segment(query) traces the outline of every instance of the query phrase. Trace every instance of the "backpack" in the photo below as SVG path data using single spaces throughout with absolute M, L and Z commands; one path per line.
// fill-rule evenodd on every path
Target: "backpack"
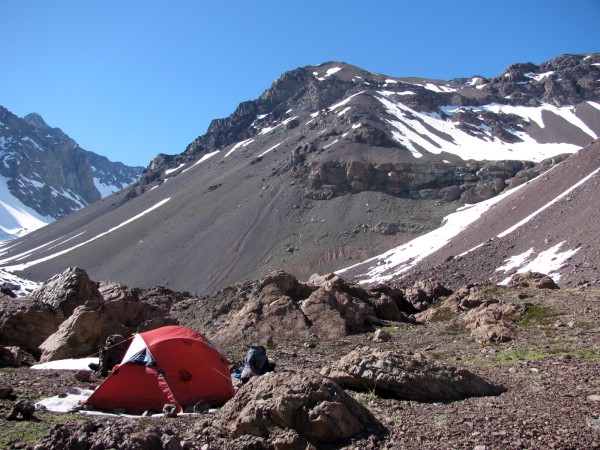
M 261 375 L 265 373 L 269 363 L 265 347 L 261 346 L 252 346 L 248 351 L 244 360 L 244 366 L 240 377 L 242 380 L 246 380 L 255 375 Z

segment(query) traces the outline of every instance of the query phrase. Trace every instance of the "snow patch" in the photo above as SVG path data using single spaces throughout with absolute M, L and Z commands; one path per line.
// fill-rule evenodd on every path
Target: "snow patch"
M 560 273 L 557 272 L 565 265 L 566 261 L 579 251 L 579 248 L 568 250 L 561 252 L 559 251 L 565 242 L 565 240 L 545 251 L 541 252 L 533 259 L 529 261 L 529 257 L 533 254 L 533 248 L 522 254 L 508 259 L 506 265 L 495 270 L 506 272 L 513 268 L 519 267 L 516 273 L 537 272 L 545 274 L 551 277 L 556 281 L 560 281 Z M 500 285 L 507 285 L 512 277 L 512 275 L 499 282 Z M 510 267 L 506 271 L 504 267 Z
M 50 255 L 24 263 L 16 264 L 12 266 L 5 266 L 5 269 L 11 272 L 24 270 L 27 268 L 46 261 L 50 260 L 68 253 L 76 249 L 105 236 L 135 221 L 167 203 L 172 198 L 168 197 L 142 212 L 118 225 L 83 242 Z M 18 260 L 21 255 L 10 257 L 0 261 L 0 264 L 4 264 Z
M 88 364 L 93 363 L 98 364 L 99 357 L 88 357 L 90 358 L 68 359 L 51 361 L 43 363 L 38 364 L 31 366 L 31 369 L 36 370 L 89 370 Z
M 540 81 L 545 79 L 555 73 L 553 72 L 555 71 L 550 71 L 544 73 L 538 74 L 530 72 L 529 73 L 525 73 L 524 76 L 525 76 L 536 81 Z
M 339 140 L 337 139 L 335 140 L 329 144 L 326 145 L 322 148 L 325 149 L 326 149 L 330 147 L 339 142 Z
M 444 246 L 455 236 L 466 228 L 494 205 L 509 196 L 519 191 L 525 184 L 483 202 L 460 208 L 455 212 L 445 217 L 442 226 L 409 242 L 368 260 L 336 272 L 341 273 L 363 265 L 365 263 L 369 265 L 367 271 L 359 277 L 359 283 L 364 284 L 383 282 L 400 275 L 406 272 L 423 259 Z
M 181 163 L 178 167 L 170 169 L 165 170 L 165 175 L 168 175 L 177 171 L 181 169 L 186 165 L 185 163 Z
M 549 202 L 519 222 L 503 232 L 498 235 L 499 238 L 506 236 L 525 224 L 531 220 L 543 211 L 562 199 L 575 189 L 586 182 L 592 177 L 600 172 L 600 167 L 578 182 Z M 554 167 L 559 167 L 559 165 Z
M 8 178 L 4 177 L 0 175 L 0 240 L 8 240 L 23 236 L 44 226 L 54 221 L 52 217 L 46 216 L 42 216 L 34 210 L 24 204 L 11 194 L 8 187 Z
M 256 157 L 262 157 L 270 152 L 282 144 L 284 142 L 281 142 L 271 147 Z
M 342 106 L 344 106 L 353 98 L 364 93 L 366 91 L 362 91 L 352 95 L 345 99 L 340 102 L 330 106 L 327 108 L 331 111 L 333 111 L 338 108 Z
M 224 159 L 226 158 L 239 148 L 244 147 L 248 145 L 254 141 L 254 140 L 255 139 L 252 138 L 239 142 L 232 147 L 225 155 L 223 158 Z

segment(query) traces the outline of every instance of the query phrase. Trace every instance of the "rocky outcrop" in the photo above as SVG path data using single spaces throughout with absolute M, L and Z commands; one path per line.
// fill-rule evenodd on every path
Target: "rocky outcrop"
M 541 273 L 535 272 L 526 272 L 524 273 L 515 274 L 510 280 L 508 284 L 509 287 L 524 288 L 530 287 L 534 288 L 543 289 L 559 289 L 559 287 L 552 278 L 547 275 Z
M 57 331 L 64 318 L 62 311 L 59 312 L 48 304 L 29 298 L 22 297 L 0 301 L 0 344 L 6 346 L 18 346 L 35 356 L 39 356 L 40 353 L 38 347 L 52 334 Z
M 445 299 L 422 311 L 415 315 L 415 319 L 421 323 L 432 321 L 436 321 L 447 320 L 459 314 L 479 306 L 487 301 L 492 301 L 493 297 L 488 294 L 492 292 L 498 287 L 490 283 L 481 282 L 469 284 L 462 287 L 457 290 Z
M 286 370 L 278 373 L 272 372 L 252 379 L 237 392 L 236 396 L 219 411 L 217 425 L 224 434 L 232 438 L 238 438 L 245 435 L 257 436 L 269 441 L 289 430 L 293 432 L 284 448 L 297 449 L 305 449 L 309 443 L 317 447 L 327 443 L 342 442 L 369 429 L 382 428 L 377 420 L 368 410 L 350 396 L 336 383 L 314 372 Z
M 114 163 L 103 157 L 81 149 L 77 143 L 59 129 L 48 126 L 39 114 L 33 113 L 20 118 L 0 106 L 0 140 L 3 151 L 0 157 L 0 174 L 8 179 L 8 187 L 11 194 L 24 204 L 43 216 L 57 219 L 69 214 L 85 205 L 101 199 L 102 195 L 95 186 L 94 177 L 106 186 L 113 186 L 116 191 L 134 182 L 141 175 L 142 167 L 130 167 L 120 163 Z
M 18 347 L 6 347 L 0 346 L 0 367 L 15 367 L 21 365 L 25 359 L 25 355 L 22 350 Z
M 429 361 L 421 354 L 404 354 L 388 351 L 379 351 L 367 348 L 355 350 L 344 356 L 333 368 L 323 368 L 320 373 L 345 387 L 360 391 L 370 391 L 382 396 L 422 402 L 442 402 L 460 400 L 468 397 L 479 396 L 497 395 L 505 391 L 502 387 L 493 385 L 467 370 L 448 366 L 437 365 Z
M 367 330 L 374 324 L 378 324 L 385 320 L 400 321 L 409 321 L 408 317 L 415 309 L 405 300 L 401 291 L 381 286 L 366 290 L 359 286 L 333 274 L 313 278 L 307 283 L 301 283 L 294 276 L 282 271 L 274 271 L 261 281 L 234 286 L 223 290 L 205 301 L 200 301 L 183 309 L 184 304 L 176 305 L 170 312 L 183 324 L 201 330 L 208 326 L 216 330 L 211 340 L 220 345 L 229 345 L 240 343 L 265 345 L 273 340 L 289 338 L 300 339 L 336 339 L 350 334 Z
M 471 333 L 471 336 L 477 341 L 483 344 L 497 343 L 510 341 L 514 338 L 516 331 L 515 321 L 522 317 L 527 311 L 527 305 L 517 305 L 509 303 L 499 303 L 496 301 L 488 301 L 464 314 L 460 320 Z
M 369 190 L 412 199 L 438 199 L 449 202 L 457 200 L 464 204 L 473 204 L 496 196 L 509 186 L 514 187 L 524 182 L 561 161 L 563 157 L 555 157 L 536 164 L 525 161 L 499 161 L 485 162 L 469 161 L 464 164 L 454 164 L 442 162 L 423 162 L 389 163 L 374 164 L 369 162 L 353 161 L 346 162 L 332 161 L 310 163 L 306 169 L 306 188 L 307 196 L 316 200 L 327 199 L 348 193 L 357 193 Z M 304 176 L 304 172 L 296 170 L 297 177 Z
M 433 303 L 441 298 L 452 294 L 452 291 L 444 286 L 436 280 L 426 279 L 416 281 L 412 287 L 407 288 L 404 292 L 407 301 L 414 307 L 416 311 L 422 311 L 428 308 Z
M 50 306 L 61 313 L 64 318 L 68 318 L 77 307 L 86 304 L 91 307 L 97 307 L 104 301 L 98 289 L 97 283 L 91 281 L 85 271 L 77 267 L 66 269 L 63 273 L 56 275 L 48 280 L 38 289 L 32 293 L 32 298 Z
M 32 294 L 32 298 L 14 298 L 3 296 L 0 300 L 0 344 L 18 346 L 37 357 L 41 356 L 44 361 L 85 356 L 95 353 L 103 345 L 107 336 L 113 334 L 128 336 L 132 333 L 146 331 L 163 326 L 178 324 L 177 320 L 169 315 L 169 310 L 175 303 L 180 302 L 189 297 L 189 293 L 177 293 L 160 286 L 147 290 L 133 289 L 116 283 L 108 282 L 97 283 L 90 280 L 86 272 L 78 267 L 66 270 L 50 279 Z
M 107 336 L 117 334 L 127 337 L 131 334 L 131 329 L 101 313 L 93 309 L 82 306 L 77 308 L 71 316 L 61 324 L 57 332 L 48 337 L 40 346 L 42 362 L 70 358 L 87 357 L 96 353 L 99 348 L 103 347 Z

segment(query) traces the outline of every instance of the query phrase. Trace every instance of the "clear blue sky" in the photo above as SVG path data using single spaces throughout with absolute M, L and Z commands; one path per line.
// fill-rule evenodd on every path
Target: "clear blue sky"
M 72 0 L 0 0 L 0 104 L 21 117 L 33 111 L 41 114 L 50 126 L 59 127 L 86 149 L 128 164 L 145 166 L 158 153 L 181 153 L 194 138 L 205 133 L 211 119 L 229 116 L 241 101 L 255 99 L 287 70 L 328 61 L 345 61 L 364 69 L 393 76 L 416 76 L 443 79 L 476 75 L 495 76 L 514 61 L 540 63 L 564 53 L 600 52 L 600 0 L 522 0 L 484 1 L 320 0 L 288 1 L 114 0 L 92 1 Z

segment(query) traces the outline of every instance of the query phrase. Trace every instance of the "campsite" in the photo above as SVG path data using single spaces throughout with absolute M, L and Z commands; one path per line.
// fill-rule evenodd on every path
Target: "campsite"
M 585 443 L 586 449 L 599 447 L 593 410 L 599 399 L 597 337 L 599 292 L 595 290 L 553 289 L 547 276 L 516 277 L 516 282 L 504 287 L 483 283 L 466 286 L 453 292 L 432 281 L 422 281 L 402 291 L 381 285 L 375 290 L 366 290 L 333 274 L 304 283 L 283 272 L 275 272 L 260 281 L 232 286 L 206 301 L 160 287 L 134 291 L 120 285 L 99 283 L 96 323 L 108 322 L 108 315 L 123 308 L 168 307 L 167 317 L 181 325 L 165 325 L 129 335 L 129 346 L 121 364 L 105 379 L 85 367 L 96 359 L 90 353 L 71 353 L 82 346 L 63 330 L 62 342 L 73 358 L 57 358 L 41 364 L 24 350 L 19 366 L 0 368 L 2 447 L 41 449 L 68 448 L 120 449 L 359 448 L 439 448 L 440 441 L 449 448 L 499 447 L 540 448 L 537 442 L 552 443 L 557 449 Z M 72 308 L 71 317 L 63 322 L 67 329 L 82 334 L 76 319 L 90 314 L 91 305 L 77 307 L 77 292 L 93 293 L 95 285 L 80 269 L 70 270 L 46 283 L 46 295 L 54 295 L 55 310 Z M 242 383 L 234 378 L 252 344 L 264 345 L 273 370 Z M 7 418 L 19 402 L 38 404 L 31 417 Z M 11 316 L 13 320 L 37 320 L 32 308 Z M 108 328 L 99 327 L 95 348 L 103 346 Z M 72 402 L 69 406 L 41 406 L 50 399 Z M 46 349 L 47 354 L 63 355 L 58 349 Z M 94 328 L 85 321 L 88 340 Z M 127 323 L 126 314 L 112 315 Z M 299 320 L 300 311 L 312 320 Z

